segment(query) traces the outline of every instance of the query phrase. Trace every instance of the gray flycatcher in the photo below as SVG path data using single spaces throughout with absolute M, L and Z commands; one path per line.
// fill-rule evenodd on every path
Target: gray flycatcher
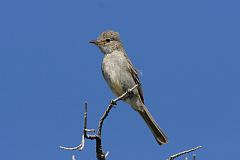
M 138 72 L 134 67 L 127 55 L 124 49 L 121 41 L 118 32 L 110 31 L 106 31 L 101 33 L 97 39 L 89 42 L 98 46 L 103 53 L 104 57 L 102 63 L 102 73 L 104 78 L 107 82 L 111 89 L 117 96 L 121 95 L 137 84 L 140 84 L 139 75 L 138 77 Z M 147 124 L 150 129 L 156 140 L 160 145 L 165 144 L 169 141 L 168 140 L 165 134 L 160 128 L 148 110 L 144 103 L 143 91 L 140 85 L 138 88 L 133 91 L 132 95 L 123 100 L 131 105 L 134 110 L 138 112 Z

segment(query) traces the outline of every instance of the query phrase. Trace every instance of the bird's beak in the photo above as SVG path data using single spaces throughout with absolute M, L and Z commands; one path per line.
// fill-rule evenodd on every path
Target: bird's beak
M 92 40 L 88 42 L 94 44 L 96 44 L 94 45 L 100 46 L 105 44 L 105 41 L 103 40 Z
M 88 42 L 96 45 L 98 44 L 97 41 L 97 40 L 92 40 Z

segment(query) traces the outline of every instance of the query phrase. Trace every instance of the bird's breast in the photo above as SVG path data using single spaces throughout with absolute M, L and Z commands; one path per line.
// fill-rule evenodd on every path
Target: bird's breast
M 126 60 L 124 56 L 118 53 L 114 53 L 106 55 L 105 56 L 102 63 L 102 72 L 105 79 L 110 87 L 114 93 L 118 96 L 122 94 L 126 91 L 126 89 L 128 86 L 128 80 L 130 77 L 130 73 L 127 71 L 126 66 L 127 68 Z

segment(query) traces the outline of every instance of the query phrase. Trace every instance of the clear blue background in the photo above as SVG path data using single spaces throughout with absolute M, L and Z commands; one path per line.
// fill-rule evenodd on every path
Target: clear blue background
M 74 153 L 78 159 L 95 159 L 95 142 L 87 141 L 85 150 L 81 152 L 59 150 L 58 145 L 75 146 L 80 142 L 82 127 L 83 101 L 89 101 L 89 128 L 96 128 L 99 119 L 113 95 L 102 78 L 100 67 L 103 56 L 95 46 L 88 44 L 88 40 L 95 39 L 103 30 L 112 29 L 119 31 L 126 50 L 135 65 L 142 73 L 141 79 L 144 89 L 146 103 L 156 120 L 166 132 L 169 138 L 169 144 L 159 147 L 144 123 L 140 118 L 129 106 L 122 102 L 111 113 L 105 123 L 103 130 L 103 146 L 106 151 L 110 151 L 109 159 L 119 160 L 124 159 L 165 159 L 171 154 L 200 145 L 205 147 L 197 152 L 198 160 L 211 159 L 235 159 L 239 152 L 240 134 L 239 116 L 240 110 L 240 55 L 240 2 L 236 0 L 207 0 L 195 1 L 187 0 L 143 1 L 90 0 L 86 1 L 80 0 L 0 0 L 0 159 L 70 160 Z

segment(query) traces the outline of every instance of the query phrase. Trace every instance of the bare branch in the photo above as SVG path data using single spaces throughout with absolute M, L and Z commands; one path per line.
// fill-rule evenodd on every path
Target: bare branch
M 127 98 L 132 91 L 140 85 L 138 84 L 136 84 L 136 85 L 120 96 L 115 99 L 111 101 L 104 113 L 99 122 L 98 128 L 98 132 L 96 140 L 96 149 L 97 159 L 100 160 L 105 160 L 105 159 L 107 155 L 103 152 L 101 139 L 102 133 L 102 128 L 104 121 L 108 115 L 113 106 L 117 105 L 117 102 L 126 98 Z
M 139 84 L 136 84 L 136 85 L 120 96 L 113 100 L 112 100 L 104 113 L 99 122 L 98 129 L 98 136 L 102 137 L 101 136 L 102 126 L 104 121 L 108 115 L 113 106 L 117 105 L 117 102 L 124 99 L 128 97 L 128 96 L 135 88 L 139 86 Z
M 105 160 L 109 153 L 110 152 L 104 153 L 104 152 L 102 148 L 102 138 L 101 140 L 102 134 L 102 129 L 104 121 L 107 117 L 111 110 L 116 104 L 117 106 L 117 102 L 124 99 L 128 97 L 133 90 L 137 88 L 140 84 L 136 84 L 136 85 L 120 96 L 112 100 L 111 101 L 107 108 L 100 119 L 98 125 L 98 130 L 97 134 L 91 135 L 87 134 L 90 132 L 95 132 L 95 130 L 93 129 L 88 129 L 87 126 L 87 102 L 85 102 L 84 113 L 83 132 L 81 144 L 75 147 L 66 147 L 60 146 L 61 149 L 68 150 L 79 150 L 79 151 L 83 150 L 83 149 L 85 145 L 85 139 L 96 140 L 96 156 L 98 160 Z M 169 157 L 167 160 L 173 160 L 178 157 L 196 150 L 202 147 L 203 146 L 198 146 L 198 147 L 175 154 Z M 196 156 L 194 154 L 193 159 L 194 160 L 196 160 Z M 77 159 L 74 157 L 72 157 L 73 160 Z
M 78 150 L 80 151 L 84 148 L 85 144 L 85 138 L 90 139 L 96 139 L 96 137 L 89 136 L 88 137 L 87 132 L 92 132 L 95 130 L 91 129 L 87 129 L 87 102 L 85 102 L 84 113 L 84 125 L 82 139 L 81 143 L 77 146 L 75 147 L 68 147 L 60 146 L 61 149 L 68 150 Z
M 84 147 L 85 143 L 85 139 L 83 134 L 82 136 L 82 140 L 81 144 L 77 145 L 79 146 L 73 147 L 68 147 L 60 146 L 60 149 L 69 150 L 77 150 L 81 151 Z
M 194 148 L 181 152 L 180 152 L 169 157 L 168 160 L 173 160 L 178 157 L 191 152 L 196 150 L 200 148 L 202 148 L 202 146 L 199 146 Z
M 77 150 L 81 151 L 84 147 L 85 143 L 85 139 L 97 140 L 96 141 L 96 155 L 98 160 L 105 160 L 106 156 L 110 153 L 108 152 L 105 154 L 102 148 L 102 143 L 101 139 L 102 133 L 102 128 L 104 121 L 108 115 L 113 106 L 117 105 L 117 102 L 126 98 L 127 98 L 132 91 L 140 85 L 138 84 L 136 84 L 136 85 L 120 96 L 115 99 L 111 101 L 101 118 L 98 125 L 98 130 L 97 135 L 89 135 L 86 133 L 91 132 L 95 132 L 95 130 L 93 129 L 87 129 L 87 104 L 85 101 L 84 118 L 84 126 L 83 128 L 82 143 L 75 147 L 66 147 L 60 146 L 61 149 L 68 150 Z

